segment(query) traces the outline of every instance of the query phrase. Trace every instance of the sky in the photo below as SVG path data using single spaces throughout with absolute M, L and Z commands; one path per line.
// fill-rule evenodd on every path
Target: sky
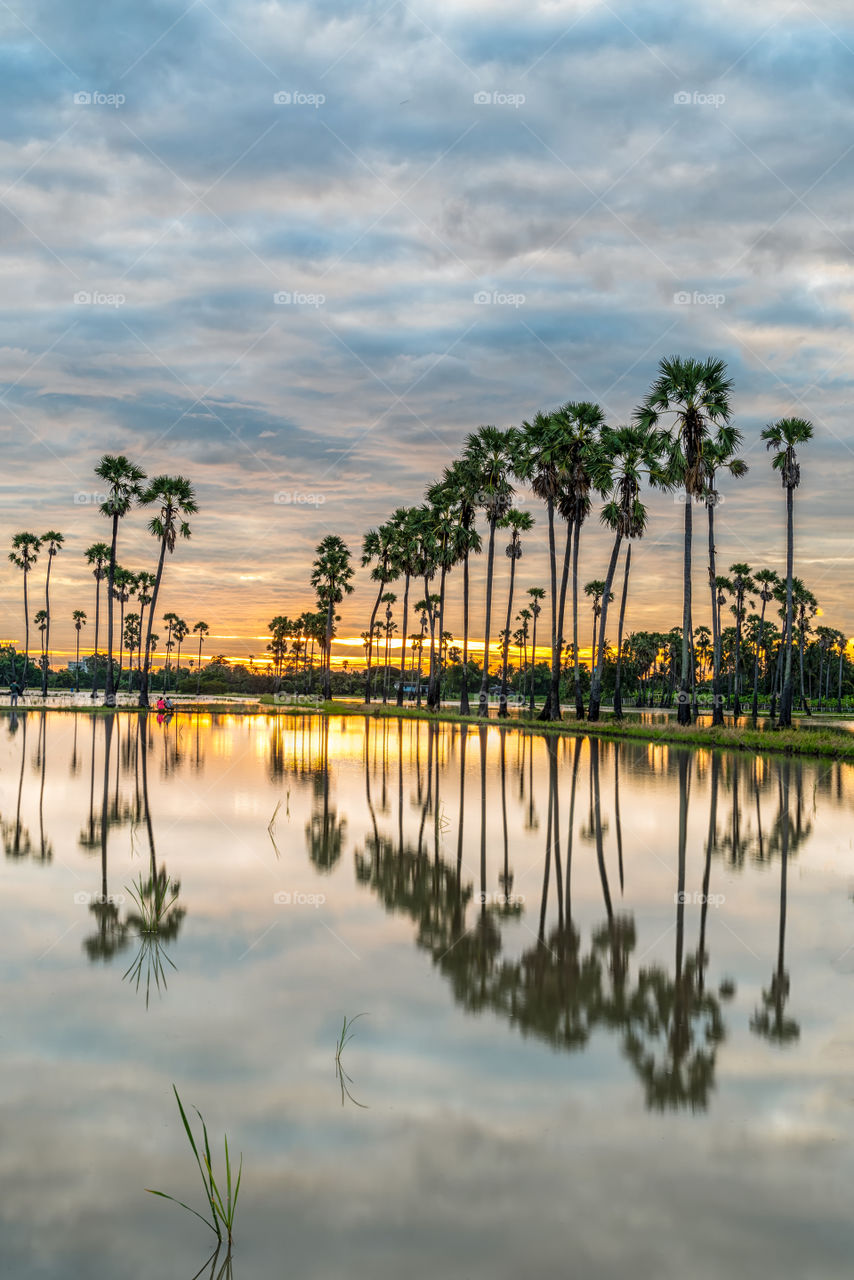
M 413 504 L 482 422 L 507 427 L 573 398 L 598 400 L 614 426 L 629 419 L 665 354 L 718 355 L 728 362 L 749 476 L 722 486 L 718 546 L 721 568 L 736 560 L 783 569 L 784 497 L 757 436 L 780 415 L 808 416 L 815 426 L 797 495 L 797 571 L 818 595 L 827 624 L 854 631 L 849 486 L 838 482 L 852 464 L 852 323 L 854 16 L 842 1 L 693 4 L 456 0 L 367 3 L 207 0 L 10 0 L 0 6 L 0 446 L 0 519 L 5 543 L 20 529 L 61 529 L 67 542 L 52 571 L 55 652 L 72 651 L 71 609 L 95 607 L 82 551 L 107 533 L 93 469 L 102 452 L 125 452 L 152 473 L 185 473 L 196 485 L 200 511 L 167 568 L 161 608 L 211 625 L 210 653 L 263 654 L 268 618 L 312 607 L 310 559 L 325 534 L 340 534 L 358 558 L 363 533 L 401 504 Z M 634 561 L 627 627 L 666 629 L 679 622 L 681 506 L 658 494 Z M 544 517 L 529 494 L 519 500 L 538 517 L 518 570 L 518 588 L 547 583 Z M 128 569 L 152 569 L 156 551 L 140 511 L 123 523 L 118 560 Z M 0 573 L 0 636 L 23 640 L 20 574 L 4 557 Z M 342 608 L 341 638 L 359 637 L 373 600 L 366 571 Z M 605 576 L 609 539 L 593 517 L 581 541 L 583 579 Z M 478 634 L 483 562 L 474 570 L 474 634 Z M 451 591 L 448 629 L 461 633 L 458 592 Z M 499 559 L 496 609 L 502 614 L 508 567 Z M 695 583 L 705 611 L 703 548 L 698 546 Z

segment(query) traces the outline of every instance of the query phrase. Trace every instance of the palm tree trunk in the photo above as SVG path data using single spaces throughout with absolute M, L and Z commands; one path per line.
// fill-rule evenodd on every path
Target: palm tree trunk
M 840 641 L 840 649 L 838 665 L 838 679 L 837 702 L 837 711 L 841 714 L 842 708 L 842 681 L 843 665 L 844 643 Z
M 574 686 L 576 713 L 576 719 L 584 721 L 585 710 L 581 687 L 579 658 L 578 635 L 578 558 L 580 537 L 581 521 L 575 522 L 575 533 L 573 551 L 573 635 L 574 657 Z
M 370 618 L 368 633 L 368 643 L 365 698 L 365 703 L 369 704 L 371 700 L 371 676 L 373 645 L 374 627 L 379 605 L 384 590 L 385 582 L 381 581 L 373 609 Z
M 617 531 L 615 538 L 606 578 L 602 604 L 600 623 L 598 654 L 591 654 L 591 665 L 595 661 L 591 685 L 588 715 L 589 720 L 594 721 L 599 719 L 602 677 L 605 655 L 607 614 L 610 595 L 621 543 L 621 533 Z
M 764 635 L 765 631 L 764 626 L 766 602 L 763 598 L 760 619 L 759 634 L 756 639 L 754 658 L 754 670 L 752 700 L 752 718 L 755 726 L 758 716 L 758 694 L 759 672 L 759 656 L 760 640 Z
M 45 591 L 45 611 L 46 615 L 45 626 L 45 654 L 48 655 L 50 650 L 50 609 L 49 586 L 52 563 L 53 557 L 48 553 L 48 561 L 46 574 Z M 48 663 L 47 656 L 43 665 L 42 676 L 42 698 L 47 697 Z
M 562 671 L 565 610 L 574 527 L 573 521 L 568 521 L 567 526 L 565 546 L 558 605 L 557 630 L 557 645 L 552 666 L 549 696 L 551 712 L 550 719 L 561 720 L 560 682 Z
M 503 646 L 501 688 L 498 716 L 507 717 L 507 672 L 513 597 L 516 565 L 516 559 L 514 555 L 511 559 L 511 568 L 505 631 Z
M 166 540 L 162 537 L 155 582 L 152 591 L 152 598 L 149 605 L 149 617 L 146 635 L 145 654 L 142 673 L 138 706 L 146 708 L 150 706 L 148 693 L 151 656 L 151 638 L 156 606 L 163 572 L 166 549 Z
M 531 654 L 530 687 L 530 702 L 529 704 L 531 716 L 535 711 L 535 689 L 536 651 L 537 614 L 535 613 L 533 619 Z
M 400 676 L 397 687 L 396 696 L 396 706 L 403 706 L 403 689 L 405 680 L 408 613 L 408 603 L 410 584 L 410 575 L 408 570 L 405 575 L 405 584 L 403 604 L 402 631 Z
M 787 562 L 785 644 L 785 661 L 779 723 L 781 727 L 791 727 L 793 694 L 792 679 L 793 608 L 793 489 L 787 486 Z
M 469 620 L 469 555 L 467 551 L 463 560 L 463 662 L 462 683 L 460 703 L 460 713 L 466 715 L 470 714 L 468 683 L 468 642 Z
M 96 600 L 94 634 L 93 671 L 91 697 L 93 700 L 96 696 L 97 690 L 97 670 L 99 625 L 100 593 L 100 578 L 96 578 Z
M 119 515 L 114 513 L 110 556 L 108 572 L 108 642 L 107 667 L 105 687 L 104 705 L 110 706 L 115 704 L 114 681 L 112 666 L 113 644 L 114 598 L 113 598 L 115 575 L 117 536 Z
M 551 651 L 552 657 L 552 673 L 560 660 L 558 649 L 558 604 L 556 550 L 554 520 L 554 503 L 552 498 L 547 498 L 547 505 L 550 583 L 551 599 L 552 637 Z M 552 715 L 551 681 L 544 705 L 538 717 L 542 720 L 549 720 Z M 531 710 L 534 710 L 533 691 L 533 677 L 532 679 L 532 691 Z
M 431 683 L 428 692 L 428 709 L 438 709 L 440 704 L 442 661 L 442 649 L 444 629 L 444 613 L 446 578 L 447 569 L 444 563 L 441 569 L 439 599 L 439 647 L 437 660 L 431 669 Z
M 683 593 L 683 617 L 680 686 L 677 711 L 677 720 L 680 725 L 690 724 L 691 716 L 689 677 L 689 636 L 691 621 L 691 574 L 692 552 L 692 495 L 686 491 L 684 513 Z
M 28 598 L 28 570 L 24 568 L 23 577 L 24 609 L 25 615 L 25 658 L 22 687 L 25 692 L 27 687 L 28 667 L 29 643 L 29 621 Z
M 79 693 L 79 662 L 80 640 L 80 625 L 77 626 L 76 643 L 75 678 L 75 693 Z
M 614 699 L 614 718 L 622 720 L 623 716 L 621 690 L 622 642 L 624 627 L 624 623 L 631 558 L 631 542 L 627 547 L 618 629 L 618 640 Z
M 494 549 L 496 522 L 495 517 L 491 516 L 490 521 L 487 567 L 484 649 L 483 667 L 479 700 L 479 714 L 487 717 L 489 706 L 488 700 L 489 686 L 489 647 L 491 622 L 492 592 L 494 564 Z

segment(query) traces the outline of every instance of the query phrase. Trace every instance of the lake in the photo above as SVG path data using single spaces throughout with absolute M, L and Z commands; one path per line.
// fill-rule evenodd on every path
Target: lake
M 550 1275 L 716 1280 L 723 1276 L 827 1279 L 851 1275 L 854 1155 L 854 942 L 853 767 L 842 763 L 682 750 L 664 744 L 542 737 L 511 729 L 294 715 L 178 714 L 171 719 L 32 711 L 0 718 L 0 813 L 4 845 L 0 910 L 2 960 L 0 1274 L 19 1280 L 185 1280 L 219 1273 L 204 1264 L 215 1241 L 198 1218 L 144 1190 L 157 1187 L 202 1210 L 199 1181 L 171 1088 L 203 1112 L 220 1165 L 223 1132 L 245 1160 L 231 1272 L 235 1280 L 432 1277 L 454 1280 Z M 157 930 L 144 927 L 153 896 L 162 906 Z M 356 1021 L 336 1064 L 343 1019 Z

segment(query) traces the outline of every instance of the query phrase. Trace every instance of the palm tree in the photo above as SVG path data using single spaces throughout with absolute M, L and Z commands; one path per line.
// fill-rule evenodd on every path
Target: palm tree
M 724 361 L 710 357 L 703 361 L 672 356 L 660 360 L 658 375 L 644 401 L 636 412 L 636 420 L 649 427 L 658 425 L 664 413 L 675 415 L 670 430 L 669 485 L 683 487 L 684 497 L 683 608 L 678 723 L 687 725 L 691 719 L 691 685 L 690 640 L 692 629 L 691 607 L 692 507 L 695 500 L 705 499 L 708 486 L 708 469 L 703 447 L 712 426 L 727 425 L 731 415 L 729 396 L 732 386 Z
M 40 634 L 40 663 L 43 674 L 46 667 L 46 653 L 45 636 L 47 624 L 47 615 L 46 610 L 42 609 L 37 611 L 34 617 L 34 622 Z
M 383 684 L 383 704 L 387 703 L 388 691 L 389 646 L 394 627 L 392 606 L 398 598 L 395 592 L 384 592 L 380 602 L 385 604 L 385 623 L 382 629 L 385 638 Z
M 328 702 L 331 698 L 331 649 L 334 626 L 334 610 L 346 594 L 353 593 L 351 582 L 353 571 L 351 564 L 351 554 L 341 538 L 336 535 L 327 535 L 316 548 L 316 557 L 312 568 L 311 583 L 317 592 L 319 604 L 326 613 L 324 640 L 324 697 Z
M 790 727 L 793 695 L 792 684 L 792 654 L 793 632 L 792 597 L 794 542 L 794 521 L 793 500 L 794 490 L 800 485 L 800 466 L 797 459 L 797 449 L 810 441 L 813 436 L 813 425 L 805 419 L 791 417 L 782 419 L 762 430 L 761 437 L 769 450 L 775 450 L 771 467 L 780 472 L 782 485 L 786 492 L 787 526 L 786 609 L 784 631 L 785 660 L 779 722 L 782 727 Z
M 173 611 L 169 611 L 162 616 L 162 621 L 166 624 L 167 630 L 167 636 L 165 645 L 166 655 L 166 661 L 163 676 L 163 687 L 164 691 L 167 689 L 171 658 L 171 654 L 174 646 L 173 641 L 173 630 L 175 625 L 178 621 L 178 615 Z
M 180 678 L 180 656 L 182 644 L 189 634 L 189 627 L 185 620 L 179 617 L 173 628 L 173 635 L 177 645 L 176 664 L 176 681 L 175 686 L 177 692 L 178 689 L 178 682 Z
M 529 706 L 532 715 L 535 710 L 535 687 L 536 651 L 537 621 L 542 609 L 540 602 L 545 598 L 545 589 L 538 587 L 528 588 L 528 594 L 532 599 L 531 610 L 533 618 L 532 630 L 531 659 L 530 700 Z
M 754 593 L 756 589 L 749 564 L 739 562 L 730 566 L 735 600 L 732 610 L 736 620 L 736 629 L 734 663 L 734 690 L 733 713 L 737 720 L 741 713 L 740 692 L 740 656 L 742 627 L 745 614 L 745 595 Z
M 159 506 L 159 511 L 148 523 L 149 532 L 160 541 L 160 550 L 149 610 L 147 631 L 139 700 L 140 707 L 149 707 L 148 689 L 150 667 L 153 654 L 151 647 L 153 622 L 162 579 L 166 552 L 173 554 L 178 536 L 189 540 L 191 533 L 190 526 L 183 517 L 193 514 L 198 510 L 192 483 L 186 477 L 161 475 L 153 478 L 139 500 L 143 506 Z
M 76 632 L 76 651 L 75 674 L 75 692 L 79 694 L 80 688 L 80 634 L 82 627 L 86 624 L 87 618 L 85 611 L 78 609 L 73 611 L 72 618 Z
M 730 423 L 719 423 L 714 437 L 707 436 L 702 444 L 706 479 L 706 487 L 704 498 L 708 515 L 708 539 L 709 579 L 712 611 L 713 679 L 713 702 L 712 707 L 713 725 L 723 724 L 723 708 L 720 686 L 721 664 L 721 635 L 719 611 L 716 607 L 717 581 L 715 531 L 715 512 L 721 498 L 715 484 L 717 471 L 724 470 L 736 478 L 746 475 L 748 469 L 747 464 L 736 455 L 742 443 L 742 433 Z
M 597 646 L 597 625 L 602 612 L 602 603 L 606 588 L 605 580 L 593 580 L 585 584 L 584 591 L 591 600 L 592 615 L 593 619 L 590 668 L 591 682 L 591 690 L 593 676 L 594 662 Z M 609 602 L 613 600 L 613 593 L 610 593 Z
M 591 651 L 591 686 L 588 716 L 593 722 L 599 718 L 602 680 L 606 651 L 606 632 L 608 605 L 613 598 L 612 587 L 622 540 L 643 537 L 648 513 L 639 496 L 644 473 L 656 481 L 665 440 L 662 433 L 640 424 L 602 431 L 601 445 L 593 474 L 593 485 L 602 493 L 610 489 L 611 495 L 602 512 L 601 521 L 614 530 L 615 536 L 608 569 L 601 593 L 602 604 L 598 653 Z M 621 602 L 617 648 L 618 662 L 621 650 L 631 550 L 628 546 Z M 617 709 L 617 690 L 615 685 L 615 713 Z
M 200 686 L 202 670 L 202 645 L 204 638 L 209 635 L 209 627 L 207 623 L 203 621 L 198 621 L 193 627 L 193 633 L 198 635 L 198 652 L 197 675 L 197 698 L 200 693 Z
M 136 595 L 140 608 L 140 635 L 145 635 L 145 607 L 151 603 L 151 594 L 155 581 L 155 575 L 146 571 L 141 571 L 136 576 Z M 142 644 L 139 645 L 137 655 L 137 670 L 141 677 L 142 655 Z
M 405 675 L 406 642 L 409 605 L 409 593 L 412 577 L 417 576 L 420 570 L 420 539 L 418 531 L 418 508 L 397 508 L 392 516 L 390 523 L 393 529 L 393 558 L 397 576 L 404 575 L 404 586 L 402 627 L 402 650 L 400 676 L 396 692 L 396 705 L 402 706 Z
M 106 501 L 100 506 L 100 512 L 111 520 L 112 526 L 108 571 L 108 625 L 107 666 L 104 705 L 115 705 L 113 662 L 114 585 L 118 528 L 119 522 L 142 496 L 142 483 L 146 478 L 145 472 L 122 455 L 104 454 L 95 470 L 96 476 L 105 482 L 107 489 Z
M 104 577 L 110 553 L 110 547 L 104 543 L 96 543 L 89 547 L 85 553 L 85 557 L 92 570 L 96 583 L 95 623 L 94 634 L 93 671 L 91 698 L 95 699 L 97 691 L 97 671 L 100 605 L 100 584 Z
M 511 530 L 510 541 L 505 549 L 505 553 L 510 560 L 510 577 L 506 621 L 503 644 L 502 661 L 501 689 L 498 716 L 507 717 L 507 679 L 508 657 L 516 565 L 522 554 L 521 534 L 528 531 L 533 527 L 534 521 L 530 514 L 512 508 L 499 522 L 499 527 Z
M 140 614 L 131 611 L 124 619 L 123 633 L 124 645 L 128 655 L 128 692 L 132 692 L 134 670 L 133 665 L 133 654 L 140 648 L 141 632 Z
M 811 628 L 810 620 L 816 613 L 818 609 L 818 603 L 815 596 L 799 578 L 793 578 L 792 584 L 793 594 L 793 609 L 797 618 L 799 656 L 800 696 L 801 709 L 810 717 L 811 711 L 806 699 L 804 677 L 804 653 L 807 634 Z
M 511 451 L 513 443 L 506 433 L 493 426 L 481 426 L 477 432 L 467 437 L 464 455 L 466 466 L 471 469 L 473 482 L 477 487 L 476 505 L 485 510 L 489 531 L 487 562 L 483 666 L 479 702 L 479 715 L 488 716 L 489 694 L 489 656 L 493 582 L 495 533 L 498 522 L 510 508 L 514 496 L 510 478 L 514 461 Z
M 755 723 L 758 716 L 758 700 L 759 656 L 760 640 L 764 639 L 765 633 L 765 615 L 767 603 L 773 598 L 773 587 L 779 583 L 778 575 L 771 569 L 760 569 L 754 575 L 754 581 L 759 589 L 759 598 L 761 602 L 761 610 L 759 628 L 759 636 L 754 651 L 754 669 L 752 703 L 752 717 Z
M 48 557 L 45 585 L 45 612 L 46 618 L 45 641 L 45 648 L 46 660 L 43 665 L 42 678 L 42 696 L 47 697 L 47 683 L 50 646 L 50 623 L 51 619 L 49 590 L 52 561 L 61 549 L 64 542 L 64 535 L 55 531 L 50 531 L 41 536 L 40 540 L 42 548 L 46 550 Z
M 374 629 L 378 610 L 387 584 L 398 577 L 398 572 L 393 559 L 396 531 L 393 521 L 370 530 L 364 535 L 361 560 L 362 568 L 372 564 L 371 580 L 378 584 L 377 594 L 371 614 L 368 632 L 368 644 L 366 658 L 366 676 L 365 703 L 369 704 L 371 700 L 371 673 Z
M 23 587 L 25 630 L 25 654 L 22 687 L 26 690 L 27 683 L 29 654 L 29 619 L 28 596 L 28 576 L 37 561 L 38 554 L 41 547 L 41 541 L 36 535 L 26 532 L 15 534 L 12 540 L 12 550 L 9 554 L 9 561 L 23 571 Z

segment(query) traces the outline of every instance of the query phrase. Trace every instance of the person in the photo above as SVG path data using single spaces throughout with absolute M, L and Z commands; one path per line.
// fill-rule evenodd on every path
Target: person
M 18 700 L 22 692 L 22 690 L 16 679 L 12 679 L 9 686 L 10 692 L 10 705 L 15 708 L 18 704 Z
M 165 707 L 168 713 L 172 713 L 174 709 L 174 706 L 171 699 L 167 696 L 165 699 Z
M 166 709 L 166 704 L 162 695 L 158 699 L 156 705 L 158 712 L 164 712 Z

